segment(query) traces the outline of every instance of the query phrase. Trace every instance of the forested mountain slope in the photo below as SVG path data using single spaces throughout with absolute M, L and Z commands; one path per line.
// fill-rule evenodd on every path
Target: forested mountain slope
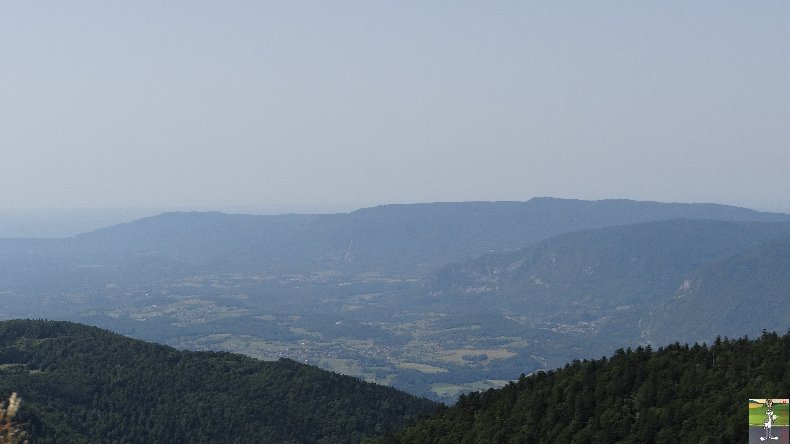
M 0 393 L 18 392 L 24 400 L 20 418 L 36 443 L 97 442 L 327 442 L 355 442 L 366 436 L 375 436 L 412 417 L 432 412 L 436 404 L 395 390 L 286 360 L 262 362 L 236 354 L 182 351 L 117 335 L 101 329 L 66 322 L 16 320 L 0 322 Z
M 670 300 L 656 309 L 648 327 L 656 339 L 667 341 L 705 339 L 717 334 L 733 336 L 743 334 L 741 326 L 748 325 L 768 329 L 783 329 L 790 326 L 790 237 L 783 237 L 708 264 L 688 276 L 674 294 Z
M 566 306 L 570 304 L 604 304 L 613 306 L 648 301 L 654 296 L 674 292 L 682 282 L 680 278 L 706 264 L 790 234 L 790 223 L 752 223 L 678 219 L 581 231 L 560 235 L 510 253 L 486 255 L 472 261 L 448 266 L 432 276 L 430 290 L 439 296 L 465 295 L 466 300 L 484 299 L 487 304 L 521 304 L 537 312 L 546 310 L 547 306 Z
M 651 443 L 687 442 L 702 443 L 744 442 L 748 440 L 748 400 L 752 397 L 781 398 L 790 393 L 790 335 L 780 336 L 770 332 L 759 339 L 718 340 L 712 345 L 672 345 L 654 350 L 647 348 L 618 350 L 609 358 L 590 361 L 576 361 L 560 369 L 525 376 L 501 389 L 471 393 L 461 397 L 458 403 L 435 416 L 416 423 L 380 441 L 387 443 L 579 442 L 584 443 L 632 442 Z
M 588 330 L 606 332 L 598 341 L 608 345 L 607 337 L 625 339 L 632 343 L 668 339 L 691 340 L 712 338 L 717 329 L 705 328 L 706 336 L 671 336 L 669 332 L 690 332 L 700 325 L 699 319 L 732 310 L 728 316 L 736 316 L 736 307 L 751 304 L 749 312 L 760 309 L 759 290 L 769 289 L 773 292 L 765 295 L 777 307 L 772 318 L 785 319 L 790 312 L 790 307 L 777 306 L 779 295 L 789 292 L 790 249 L 786 240 L 790 232 L 788 223 L 752 223 L 698 220 L 670 220 L 576 232 L 560 235 L 511 253 L 486 255 L 473 261 L 449 266 L 434 275 L 430 282 L 430 296 L 423 301 L 435 310 L 453 312 L 499 309 L 530 319 L 534 323 L 586 324 Z M 784 324 L 759 322 L 751 315 L 740 319 L 722 317 L 713 327 L 729 326 L 727 333 L 735 335 L 759 332 L 761 328 L 782 328 Z M 673 315 L 661 316 L 661 310 L 675 310 Z M 675 316 L 678 322 L 668 322 Z M 694 288 L 680 291 L 690 285 Z

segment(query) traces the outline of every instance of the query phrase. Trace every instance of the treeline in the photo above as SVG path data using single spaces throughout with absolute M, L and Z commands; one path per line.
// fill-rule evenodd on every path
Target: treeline
M 401 392 L 291 361 L 263 362 L 231 353 L 188 352 L 131 339 L 96 328 L 64 322 L 40 321 L 0 321 L 0 394 L 18 392 L 24 399 L 19 416 L 34 443 L 99 442 L 359 442 L 363 437 L 380 435 L 413 417 L 433 412 L 437 404 Z
M 561 369 L 525 376 L 501 389 L 461 396 L 457 404 L 380 440 L 385 443 L 500 443 L 509 442 L 528 443 L 551 442 L 584 443 L 625 442 L 660 443 L 679 442 L 712 443 L 748 441 L 748 401 L 750 397 L 790 398 L 790 334 L 763 333 L 760 339 L 717 339 L 712 346 L 675 344 L 655 350 L 649 348 L 619 349 L 608 359 L 572 362 Z

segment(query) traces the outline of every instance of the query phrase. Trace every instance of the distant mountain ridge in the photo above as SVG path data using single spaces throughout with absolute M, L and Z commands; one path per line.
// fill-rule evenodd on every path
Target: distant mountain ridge
M 561 233 L 615 225 L 623 225 L 674 218 L 772 222 L 790 220 L 787 214 L 767 213 L 715 204 L 678 204 L 621 200 L 584 201 L 547 198 L 536 198 L 525 202 L 472 202 L 389 205 L 363 209 L 344 214 L 259 216 L 212 213 L 168 213 L 98 230 L 69 239 L 51 243 L 60 254 L 89 262 L 165 261 L 178 268 L 224 271 L 247 271 L 264 268 L 273 270 L 310 271 L 330 269 L 424 275 L 450 262 L 468 260 L 489 252 L 517 249 Z

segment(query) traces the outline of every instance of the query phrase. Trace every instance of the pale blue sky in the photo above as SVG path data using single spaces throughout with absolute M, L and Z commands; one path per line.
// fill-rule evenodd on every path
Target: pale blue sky
M 240 206 L 361 206 L 379 203 L 462 200 L 525 200 L 535 196 L 722 202 L 770 210 L 790 209 L 790 1 L 571 2 L 329 2 L 71 1 L 3 2 L 0 13 L 0 209 L 92 207 L 201 208 Z

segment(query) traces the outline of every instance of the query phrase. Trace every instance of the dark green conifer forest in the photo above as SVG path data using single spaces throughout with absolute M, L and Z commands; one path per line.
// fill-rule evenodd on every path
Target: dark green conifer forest
M 434 411 L 436 404 L 392 389 L 287 360 L 264 362 L 236 354 L 205 352 L 188 352 L 128 338 L 93 327 L 64 322 L 38 321 L 0 321 L 0 394 L 16 392 L 24 399 L 18 418 L 33 443 L 85 443 L 268 442 L 357 442 L 366 436 L 380 435 L 416 415 L 423 415 Z
M 457 404 L 382 439 L 384 443 L 604 443 L 625 442 L 656 443 L 740 443 L 748 441 L 748 400 L 755 397 L 786 398 L 790 395 L 790 334 L 764 333 L 760 339 L 717 339 L 712 346 L 675 344 L 653 350 L 649 347 L 616 351 L 610 358 L 588 361 L 574 361 L 561 369 L 525 376 L 501 389 L 461 396 Z

